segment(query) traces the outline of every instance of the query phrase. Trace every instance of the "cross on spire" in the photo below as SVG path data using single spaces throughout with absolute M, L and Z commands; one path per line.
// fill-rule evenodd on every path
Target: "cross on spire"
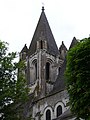
M 42 7 L 42 11 L 44 11 L 45 10 L 43 5 Z
M 44 2 L 42 0 L 42 11 L 46 10 L 44 8 Z

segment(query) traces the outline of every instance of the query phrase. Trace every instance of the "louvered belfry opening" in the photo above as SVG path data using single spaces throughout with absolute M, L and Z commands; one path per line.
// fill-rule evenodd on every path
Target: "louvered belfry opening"
M 48 61 L 46 64 L 46 80 L 49 80 L 50 76 L 50 63 Z

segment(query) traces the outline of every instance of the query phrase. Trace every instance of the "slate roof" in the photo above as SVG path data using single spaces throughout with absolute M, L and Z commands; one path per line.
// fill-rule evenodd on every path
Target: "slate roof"
M 65 75 L 64 75 L 66 67 L 66 57 L 64 61 L 64 62 L 61 67 L 60 73 L 57 78 L 54 84 L 53 92 L 56 93 L 54 92 L 58 92 L 64 90 L 65 90 Z M 74 37 L 69 48 L 70 50 L 73 46 L 74 48 L 74 44 L 75 46 L 78 42 L 78 40 Z M 64 47 L 67 51 L 67 49 L 63 43 L 62 42 L 61 48 Z
M 67 49 L 63 41 L 62 42 L 62 43 L 59 49 L 60 54 L 62 50 L 68 51 L 67 50 Z
M 54 120 L 68 120 L 72 118 L 76 118 L 75 117 L 71 112 L 69 108 L 68 110 L 67 110 L 57 118 L 53 119 Z
M 47 52 L 48 52 L 53 55 L 55 55 L 55 56 L 59 54 L 58 47 L 57 46 L 54 38 L 51 30 L 47 19 L 44 11 L 44 7 L 42 7 L 42 10 L 41 15 L 38 22 L 37 26 L 32 39 L 29 49 L 29 55 L 31 55 L 35 53 L 36 51 L 36 45 L 38 40 L 40 39 L 41 35 L 43 35 L 45 39 L 43 39 L 47 41 Z
M 78 42 L 76 38 L 77 37 L 73 37 L 73 39 L 69 48 L 69 49 L 75 46 Z
M 65 57 L 64 63 L 63 63 L 61 68 L 60 73 L 57 78 L 54 84 L 53 92 L 57 92 L 60 91 L 65 90 L 65 78 L 64 74 L 66 67 L 66 59 Z
M 26 43 L 21 51 L 21 53 L 26 52 L 27 54 L 28 50 L 28 49 L 26 45 Z

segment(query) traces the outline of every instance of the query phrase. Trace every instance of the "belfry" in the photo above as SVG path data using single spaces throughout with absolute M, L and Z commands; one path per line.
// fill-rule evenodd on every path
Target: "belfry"
M 46 16 L 45 13 L 44 7 L 42 7 L 42 11 L 37 25 L 32 39 L 30 45 L 28 49 L 26 45 L 25 45 L 21 51 L 20 54 L 20 59 L 24 60 L 26 64 L 26 66 L 24 72 L 25 75 L 27 80 L 27 83 L 30 89 L 30 95 L 29 93 L 30 99 L 25 108 L 24 114 L 26 117 L 31 116 L 32 119 L 37 120 L 65 120 L 67 119 L 62 119 L 67 113 L 67 117 L 70 114 L 69 118 L 73 116 L 68 112 L 70 112 L 66 104 L 68 101 L 68 95 L 65 86 L 64 74 L 66 66 L 66 59 L 67 49 L 63 41 L 59 49 L 58 48 L 53 35 Z M 74 43 L 77 42 L 76 38 L 74 38 Z M 73 40 L 72 43 L 73 45 Z

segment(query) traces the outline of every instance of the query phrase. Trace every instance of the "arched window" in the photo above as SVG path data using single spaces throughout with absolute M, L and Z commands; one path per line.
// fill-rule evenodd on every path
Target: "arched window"
M 50 76 L 50 63 L 48 61 L 46 64 L 46 80 L 48 80 Z
M 51 112 L 52 111 L 48 110 L 46 112 L 46 120 L 51 120 Z
M 43 49 L 43 41 L 41 39 L 41 47 L 39 48 Z
M 37 80 L 37 63 L 35 63 L 35 77 Z
M 57 117 L 61 115 L 62 113 L 62 106 L 60 104 L 57 108 Z

